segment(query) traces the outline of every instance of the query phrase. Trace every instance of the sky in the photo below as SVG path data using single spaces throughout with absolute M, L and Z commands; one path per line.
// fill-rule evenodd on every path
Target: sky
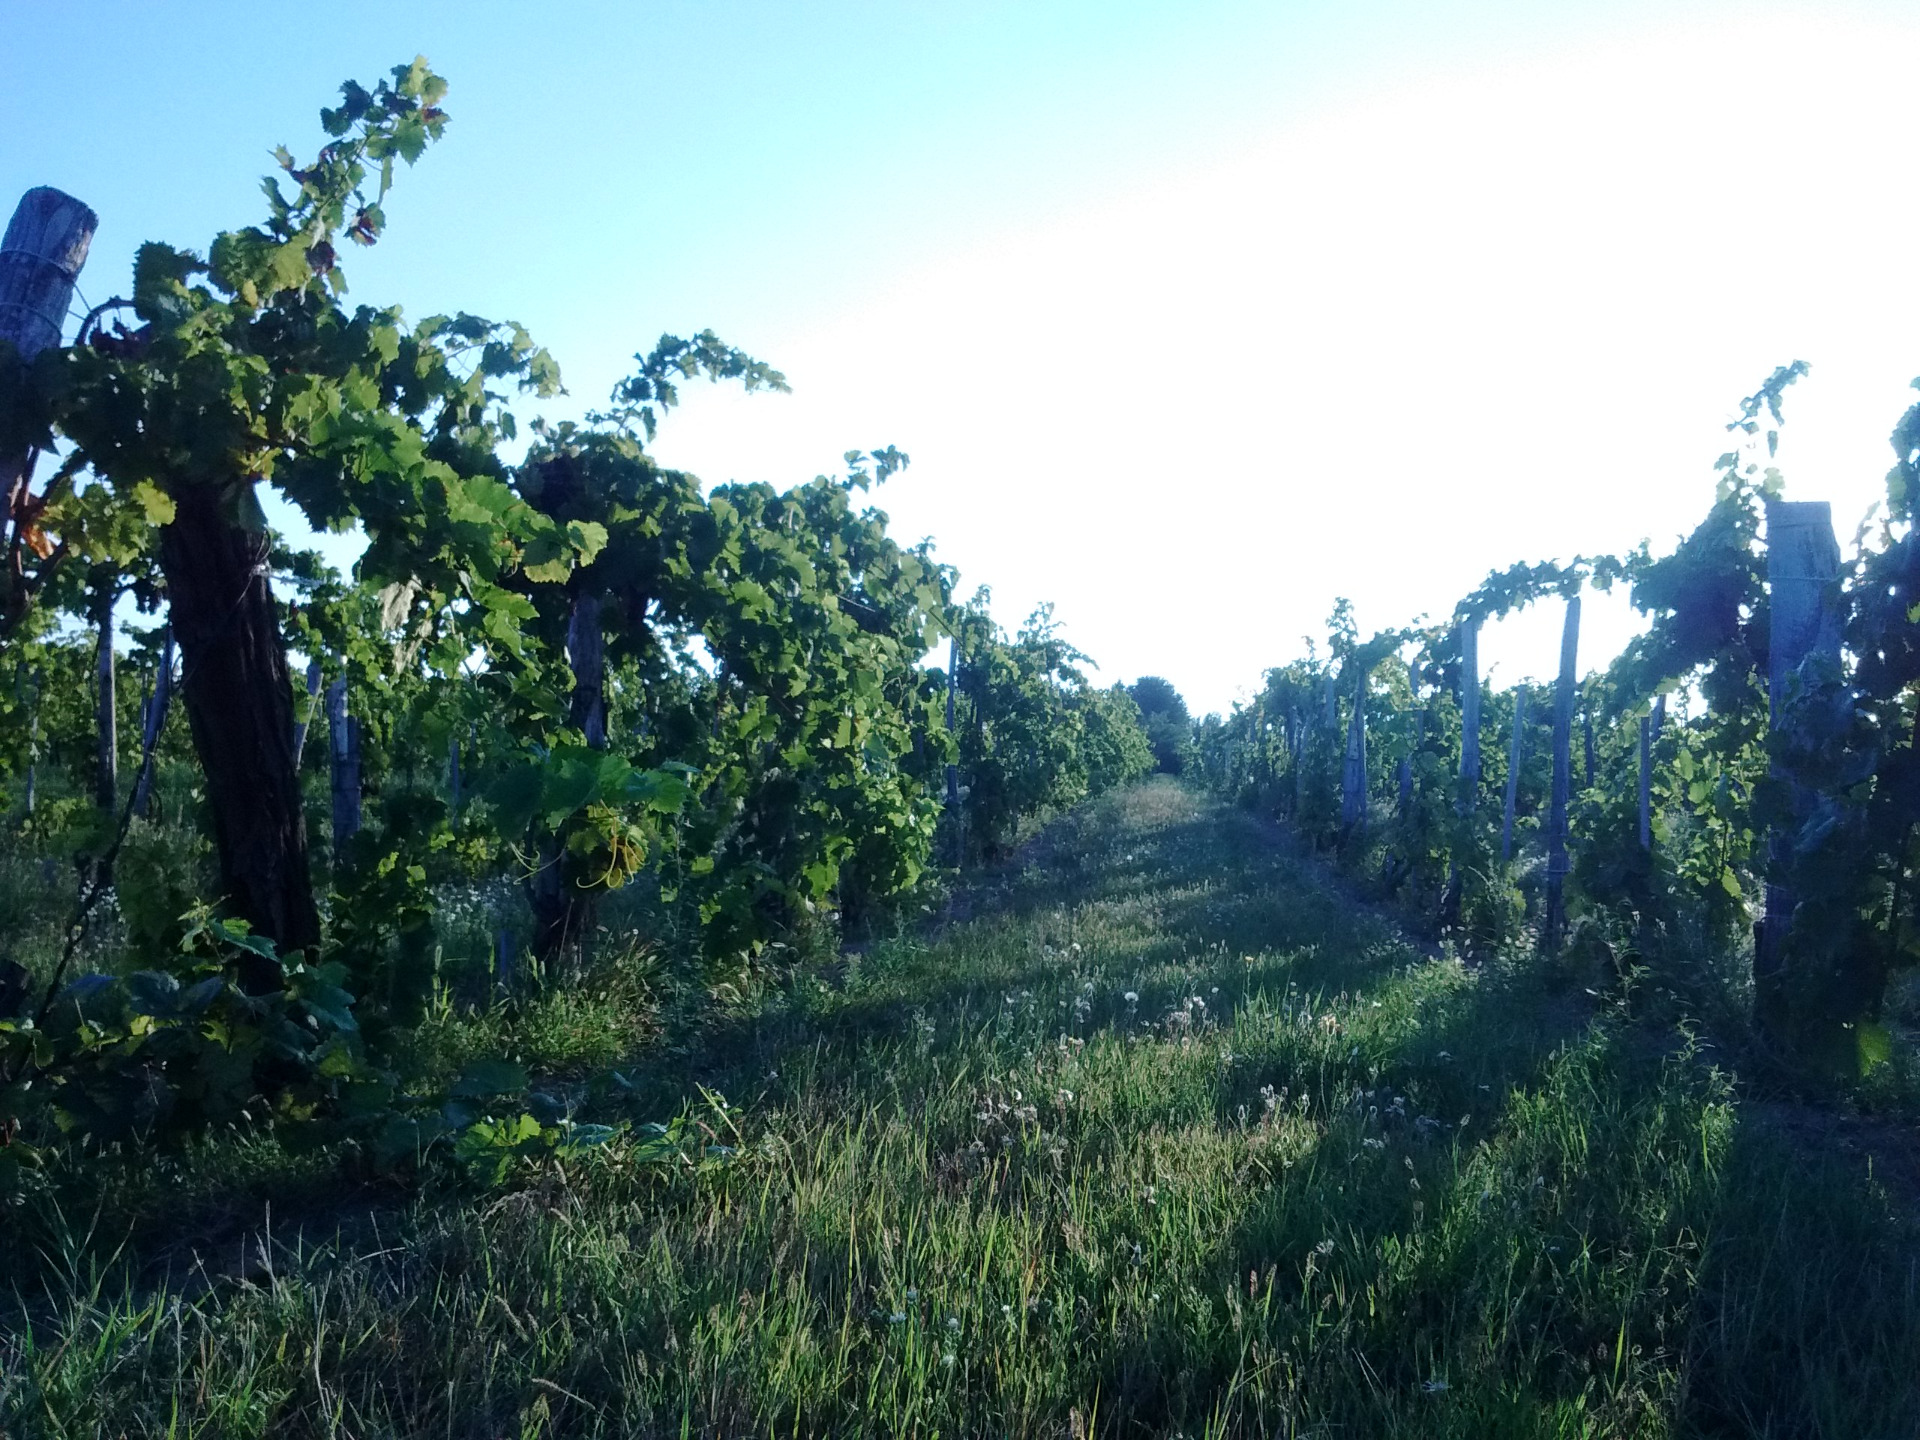
M 1920 5 L 1398 2 L 947 3 L 635 3 L 294 5 L 0 2 L 0 30 L 18 64 L 0 95 L 0 197 L 52 183 L 102 216 L 81 289 L 93 301 L 125 289 L 134 247 L 148 238 L 201 249 L 218 230 L 255 222 L 273 144 L 310 154 L 336 87 L 423 53 L 450 82 L 448 136 L 396 184 L 381 245 L 347 257 L 354 300 L 520 320 L 558 357 L 570 394 L 536 408 L 554 419 L 590 410 L 658 335 L 709 328 L 786 372 L 788 396 L 694 388 L 661 430 L 656 453 L 705 479 L 795 483 L 840 469 L 845 450 L 897 444 L 914 462 L 874 497 L 905 541 L 928 537 L 1010 629 L 1043 600 L 1106 680 L 1166 675 L 1201 713 L 1245 698 L 1349 597 L 1364 633 L 1443 615 L 1492 568 L 1673 542 L 1705 513 L 1737 400 L 1796 357 L 1813 369 L 1789 394 L 1780 458 L 1791 499 L 1830 499 L 1843 544 L 1880 493 L 1891 431 L 1920 372 L 1920 287 L 1912 284 Z M 1561 617 L 1543 610 L 1494 627 L 1481 653 L 1499 683 L 1554 672 Z M 1604 664 L 1635 626 L 1620 594 L 1588 599 L 1580 668 Z

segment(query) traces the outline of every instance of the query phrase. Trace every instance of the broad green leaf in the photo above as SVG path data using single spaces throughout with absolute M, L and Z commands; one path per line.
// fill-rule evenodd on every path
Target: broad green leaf
M 173 498 L 149 480 L 140 480 L 134 487 L 134 497 L 141 507 L 149 524 L 157 527 L 171 524 L 175 518 L 176 508 Z

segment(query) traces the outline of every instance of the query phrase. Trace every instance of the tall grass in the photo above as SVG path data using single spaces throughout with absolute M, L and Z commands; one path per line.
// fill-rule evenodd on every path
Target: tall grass
M 1244 820 L 1163 781 L 1111 797 L 1052 829 L 974 917 L 928 939 L 885 942 L 850 960 L 841 985 L 816 980 L 671 1049 L 640 1035 L 601 1104 L 649 1121 L 682 1107 L 700 1140 L 666 1164 L 619 1144 L 493 1195 L 438 1188 L 382 1203 L 252 1215 L 191 1264 L 158 1275 L 72 1213 L 21 1215 L 12 1242 L 43 1252 L 0 1350 L 0 1425 L 9 1435 L 1767 1436 L 1912 1436 L 1920 1407 L 1920 1281 L 1912 1228 L 1860 1161 L 1811 1156 L 1804 1141 L 1747 1114 L 1704 1044 L 1569 1002 L 1520 969 L 1475 971 L 1413 951 Z M 601 1015 L 575 1041 L 557 1003 L 529 1026 L 558 1064 L 605 1064 L 618 1044 Z M 469 1044 L 450 1019 L 435 1044 Z

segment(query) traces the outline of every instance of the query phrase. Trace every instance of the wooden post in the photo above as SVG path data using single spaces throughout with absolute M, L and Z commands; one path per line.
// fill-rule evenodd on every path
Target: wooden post
M 152 793 L 152 759 L 163 731 L 173 693 L 174 640 L 169 625 L 163 633 L 162 647 L 156 669 L 154 688 L 143 718 L 141 769 L 137 786 L 133 812 L 148 815 Z
M 97 215 L 82 203 L 50 187 L 36 187 L 22 197 L 0 242 L 0 342 L 9 342 L 23 361 L 30 361 L 43 350 L 61 343 L 78 273 L 84 265 L 97 224 Z M 21 502 L 31 478 L 32 449 L 0 454 L 0 539 L 8 552 L 6 572 L 0 579 L 0 633 L 6 632 L 24 616 L 28 604 L 19 518 L 29 512 Z
M 1515 817 L 1519 774 L 1524 755 L 1524 728 L 1528 695 L 1527 686 L 1523 683 L 1516 687 L 1509 765 L 1505 789 L 1500 855 L 1503 863 L 1511 859 L 1511 846 Z
M 297 722 L 294 730 L 292 747 L 295 770 L 298 771 L 312 718 L 318 705 L 321 688 L 322 672 L 320 661 L 316 658 L 310 660 L 305 677 L 308 703 L 305 715 Z
M 1459 812 L 1464 815 L 1475 811 L 1481 772 L 1480 730 L 1481 726 L 1481 695 L 1477 651 L 1477 643 L 1480 621 L 1478 617 L 1469 617 L 1461 623 L 1461 680 L 1462 730 Z
M 118 809 L 117 780 L 117 708 L 113 605 L 118 592 L 111 568 L 103 567 L 95 572 L 92 606 L 96 628 L 96 752 L 95 803 L 103 811 L 112 814 Z
M 952 866 L 959 868 L 964 858 L 957 762 L 950 759 L 945 768 L 945 808 L 949 819 Z M 957 637 L 950 637 L 948 679 L 945 707 L 945 723 L 950 743 L 956 744 L 955 715 L 958 668 Z
M 359 726 L 347 711 L 347 680 L 343 676 L 333 681 L 326 693 L 331 759 L 331 787 L 334 855 L 336 867 L 340 862 L 345 845 L 360 828 L 361 815 Z
M 607 749 L 607 736 L 604 673 L 604 638 L 600 620 L 600 602 L 596 596 L 584 593 L 574 597 L 570 611 L 566 654 L 575 679 L 569 713 L 572 723 L 583 731 L 589 747 L 596 750 Z
M 1424 708 L 1415 712 L 1413 743 L 1409 754 L 1403 757 L 1399 768 L 1398 781 L 1398 803 L 1400 812 L 1403 817 L 1411 814 L 1414 797 L 1414 769 L 1411 756 L 1424 748 L 1424 735 L 1427 712 Z
M 1546 884 L 1544 938 L 1549 953 L 1557 950 L 1565 933 L 1565 881 L 1571 867 L 1568 851 L 1569 807 L 1571 787 L 1571 737 L 1577 685 L 1577 650 L 1582 598 L 1575 592 L 1567 601 L 1556 694 L 1553 740 L 1553 773 L 1550 811 Z
M 1799 672 L 1804 661 L 1818 656 L 1838 668 L 1840 647 L 1838 593 L 1840 558 L 1828 502 L 1767 502 L 1767 583 L 1770 597 L 1769 688 L 1770 728 L 1775 728 L 1802 701 Z M 1774 827 L 1767 840 L 1768 876 L 1764 919 L 1757 928 L 1754 969 L 1762 1022 L 1773 1026 L 1784 1019 L 1779 983 L 1785 970 L 1786 946 L 1797 898 L 1785 878 L 1793 856 L 1793 831 L 1812 801 L 1805 787 L 1776 760 L 1770 769 L 1774 779 L 1785 783 L 1790 820 Z
M 1639 842 L 1642 850 L 1650 853 L 1652 846 L 1651 815 L 1651 748 L 1653 723 L 1651 716 L 1643 716 L 1639 718 L 1638 830 Z
M 495 932 L 493 948 L 493 963 L 494 977 L 497 988 L 504 992 L 511 992 L 514 984 L 515 959 L 518 953 L 510 929 L 500 928 Z
M 39 706 L 41 695 L 40 676 L 36 670 L 30 684 L 29 717 L 29 730 L 27 752 L 27 764 L 23 800 L 24 815 L 30 818 L 35 813 L 37 785 L 37 768 L 39 733 Z
M 1365 704 L 1367 677 L 1362 670 L 1355 684 L 1343 769 L 1341 818 L 1343 829 L 1351 833 L 1364 833 L 1367 802 Z
M 10 341 L 23 359 L 30 360 L 42 350 L 61 342 L 76 280 L 85 263 L 98 220 L 94 212 L 79 201 L 51 187 L 36 187 L 23 194 L 0 242 L 0 338 Z

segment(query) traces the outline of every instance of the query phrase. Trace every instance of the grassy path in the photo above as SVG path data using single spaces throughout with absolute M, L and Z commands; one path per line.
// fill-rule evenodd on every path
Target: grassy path
M 0 1428 L 11 1434 L 1212 1436 L 1913 1436 L 1920 1424 L 1920 1280 L 1913 1235 L 1864 1173 L 1806 1160 L 1744 1116 L 1704 1047 L 1600 1017 L 1516 974 L 1474 973 L 1418 954 L 1282 853 L 1259 826 L 1163 781 L 1116 796 L 1057 826 L 971 919 L 927 940 L 885 943 L 851 961 L 843 989 L 818 985 L 655 1073 L 625 1071 L 648 1118 L 694 1067 L 717 1099 L 694 1110 L 725 1146 L 695 1163 L 645 1165 L 618 1149 L 507 1197 L 423 1196 L 369 1243 L 286 1250 L 268 1271 L 199 1294 L 118 1301 L 81 1263 L 57 1325 L 0 1349 Z

